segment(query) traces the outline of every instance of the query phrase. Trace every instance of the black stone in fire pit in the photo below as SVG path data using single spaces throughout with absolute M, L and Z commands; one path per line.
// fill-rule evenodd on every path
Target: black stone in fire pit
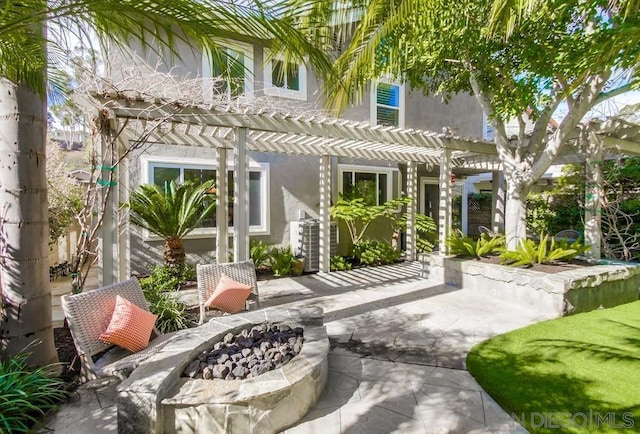
M 285 364 L 301 351 L 303 343 L 303 328 L 299 327 L 293 328 L 287 325 L 269 325 L 264 323 L 242 331 L 236 335 L 228 333 L 221 342 L 217 342 L 211 350 L 205 351 L 189 364 L 185 370 L 182 376 L 193 378 L 234 380 L 255 377 Z

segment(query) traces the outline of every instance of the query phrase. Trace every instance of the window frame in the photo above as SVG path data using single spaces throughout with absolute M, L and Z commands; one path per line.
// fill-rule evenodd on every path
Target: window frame
M 265 95 L 275 96 L 303 101 L 307 101 L 307 69 L 305 63 L 298 63 L 298 77 L 300 89 L 296 90 L 289 89 L 278 87 L 273 85 L 273 59 L 277 60 L 284 61 L 284 56 L 277 54 L 271 58 L 271 51 L 265 47 L 263 50 L 263 59 L 265 59 L 263 72 L 264 80 L 264 91 Z M 267 61 L 266 59 L 271 59 Z
M 222 48 L 227 48 L 238 52 L 242 52 L 244 56 L 244 65 L 245 69 L 244 82 L 244 92 L 236 98 L 246 98 L 253 95 L 255 74 L 254 67 L 254 61 L 253 46 L 243 42 L 227 39 L 216 39 L 215 42 Z M 211 60 L 208 52 L 203 50 L 202 55 L 202 77 L 213 79 L 213 74 L 211 64 Z M 209 101 L 213 100 L 213 89 L 203 89 L 205 101 Z M 231 95 L 227 95 L 232 99 Z M 229 87 L 228 92 L 231 92 Z
M 170 157 L 158 156 L 143 156 L 140 158 L 142 167 L 140 183 L 153 183 L 153 168 L 158 166 L 165 167 L 174 167 L 182 169 L 192 169 L 217 170 L 218 166 L 212 163 L 208 160 L 189 158 Z M 261 173 L 260 181 L 261 199 L 260 197 L 261 215 L 261 225 L 250 225 L 249 230 L 250 235 L 257 236 L 270 235 L 270 163 L 250 161 L 249 168 L 251 172 L 257 172 Z M 183 238 L 187 239 L 215 238 L 217 234 L 217 227 L 207 227 L 205 228 L 197 228 Z M 156 235 L 151 233 L 147 230 L 143 230 L 145 240 L 162 240 Z M 234 165 L 232 161 L 227 161 L 227 171 L 234 171 Z M 233 226 L 229 225 L 228 234 L 233 234 Z M 181 178 L 185 175 L 181 169 Z
M 404 83 L 399 83 L 391 80 L 381 79 L 382 80 L 372 81 L 370 101 L 370 110 L 371 126 L 378 126 L 377 111 L 378 106 L 394 109 L 397 107 L 382 104 L 378 104 L 377 97 L 377 90 L 380 83 L 399 87 L 398 116 L 398 125 L 395 127 L 401 128 L 405 128 L 405 114 L 406 110 L 405 103 L 405 89 L 406 87 Z
M 338 191 L 340 194 L 344 194 L 344 179 L 343 181 L 344 172 L 362 173 L 371 174 L 377 174 L 375 175 L 383 174 L 387 175 L 387 197 L 385 202 L 391 200 L 400 196 L 400 190 L 396 191 L 393 190 L 393 178 L 396 173 L 398 177 L 398 186 L 400 189 L 401 182 L 399 169 L 387 167 L 362 165 L 342 164 L 338 164 Z M 376 191 L 378 191 L 379 178 L 376 176 Z

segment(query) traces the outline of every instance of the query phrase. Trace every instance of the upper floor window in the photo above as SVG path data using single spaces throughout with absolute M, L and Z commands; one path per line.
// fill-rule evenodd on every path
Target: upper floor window
M 264 90 L 265 94 L 307 101 L 307 72 L 304 64 L 298 64 L 289 62 L 285 62 L 284 58 L 280 56 L 275 56 L 264 65 Z M 265 59 L 270 57 L 269 51 L 265 49 L 264 53 Z
M 402 85 L 383 82 L 378 82 L 373 84 L 372 100 L 371 104 L 372 108 L 372 117 L 374 125 L 394 126 L 404 127 L 404 86 Z
M 216 95 L 225 94 L 230 98 L 236 98 L 241 96 L 250 95 L 253 91 L 253 57 L 252 46 L 247 44 L 231 41 L 220 41 L 220 45 L 223 55 L 216 59 L 212 62 L 210 54 L 203 55 L 203 78 L 218 78 L 214 82 L 212 88 L 208 87 L 205 88 L 205 99 L 211 99 Z
M 162 186 L 166 182 L 173 180 L 179 183 L 193 181 L 200 183 L 210 180 L 216 181 L 218 175 L 215 165 L 200 164 L 195 160 L 184 163 L 160 158 L 157 160 L 143 159 L 143 164 L 147 168 L 147 182 Z M 249 173 L 249 215 L 250 233 L 255 234 L 268 234 L 268 180 L 269 172 L 267 163 L 252 163 Z M 227 174 L 227 186 L 229 193 L 227 203 L 229 211 L 228 220 L 228 226 L 233 227 L 233 195 L 234 181 L 233 170 L 229 170 Z M 194 235 L 211 235 L 215 233 L 209 228 L 216 228 L 216 215 L 214 214 L 210 219 L 204 222 L 202 226 L 194 231 Z
M 363 198 L 367 205 L 380 205 L 396 196 L 392 193 L 397 189 L 393 187 L 398 184 L 398 171 L 394 169 L 382 168 L 366 166 L 359 166 L 339 165 L 339 190 L 345 199 L 359 198 Z

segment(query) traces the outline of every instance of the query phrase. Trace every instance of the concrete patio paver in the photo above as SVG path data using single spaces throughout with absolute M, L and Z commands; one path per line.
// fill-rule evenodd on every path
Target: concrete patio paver
M 303 419 L 285 433 L 374 433 L 527 432 L 507 415 L 482 389 L 465 369 L 465 356 L 472 346 L 490 337 L 549 318 L 547 313 L 536 311 L 534 306 L 517 306 L 476 294 L 472 289 L 455 289 L 420 277 L 420 266 L 416 263 L 404 263 L 391 266 L 259 282 L 261 307 L 322 307 L 325 312 L 325 324 L 333 345 L 329 358 L 329 381 L 319 401 Z M 83 388 L 78 391 L 79 401 L 65 405 L 48 423 L 49 428 L 59 433 L 90 432 L 95 433 L 116 431 L 115 414 L 115 388 L 109 386 L 86 394 Z

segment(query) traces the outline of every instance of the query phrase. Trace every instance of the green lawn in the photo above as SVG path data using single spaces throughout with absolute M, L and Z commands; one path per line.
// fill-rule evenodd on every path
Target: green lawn
M 481 385 L 509 414 L 513 414 L 526 428 L 535 433 L 584 432 L 640 432 L 640 301 L 611 308 L 585 313 L 540 323 L 493 338 L 474 347 L 467 357 L 467 368 Z

